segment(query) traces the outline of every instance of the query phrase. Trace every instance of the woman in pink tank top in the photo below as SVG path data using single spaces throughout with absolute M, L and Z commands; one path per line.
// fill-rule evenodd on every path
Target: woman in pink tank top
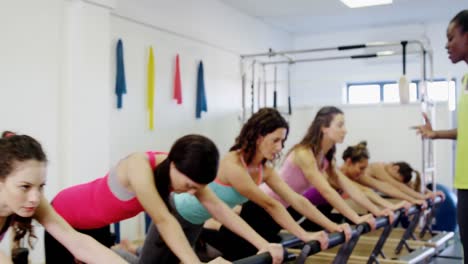
M 353 184 L 336 166 L 334 158 L 336 148 L 335 144 L 342 143 L 347 132 L 345 126 L 345 121 L 343 112 L 335 106 L 328 106 L 320 108 L 302 140 L 290 150 L 287 157 L 295 167 L 301 171 L 303 176 L 309 183 L 312 188 L 316 189 L 321 196 L 334 208 L 340 213 L 351 221 L 356 224 L 367 222 L 371 227 L 375 227 L 375 219 L 373 215 L 378 216 L 386 216 L 393 217 L 393 212 L 387 209 L 381 210 L 361 193 Z M 358 204 L 371 212 L 371 214 L 360 216 L 345 202 L 340 193 L 345 193 Z M 320 167 L 326 159 L 328 165 L 325 171 L 321 171 Z
M 25 238 L 32 249 L 32 242 L 36 237 L 31 223 L 32 219 L 37 220 L 54 237 L 68 248 L 76 258 L 87 263 L 126 263 L 123 259 L 91 238 L 76 231 L 58 215 L 46 200 L 43 193 L 46 177 L 46 168 L 47 158 L 39 142 L 27 135 L 17 135 L 6 130 L 0 139 L 0 231 L 0 242 L 9 226 L 13 227 L 14 235 L 14 248 L 18 247 L 21 239 Z M 10 258 L 0 251 L 0 263 L 13 263 Z
M 218 169 L 219 155 L 217 148 L 211 140 L 201 135 L 187 135 L 175 141 L 168 154 L 157 152 L 134 153 L 121 160 L 114 169 L 110 171 L 108 175 L 90 182 L 70 187 L 59 192 L 52 202 L 58 213 L 75 228 L 95 236 L 106 246 L 112 246 L 108 229 L 108 225 L 134 216 L 144 211 L 150 216 L 164 241 L 182 263 L 201 263 L 186 238 L 179 223 L 169 210 L 169 198 L 171 192 L 179 193 L 186 192 L 192 194 L 200 192 L 206 193 L 206 185 L 214 180 Z M 74 259 L 70 257 L 68 251 L 46 232 L 46 263 L 73 263 Z M 228 263 L 221 259 L 216 259 L 215 263 Z M 228 208 L 223 211 L 231 212 Z

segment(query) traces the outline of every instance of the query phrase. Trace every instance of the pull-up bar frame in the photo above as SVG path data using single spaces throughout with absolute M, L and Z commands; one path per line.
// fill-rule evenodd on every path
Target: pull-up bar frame
M 403 73 L 406 73 L 406 62 L 407 46 L 412 44 L 419 47 L 419 52 L 410 52 L 412 53 L 421 54 L 421 79 L 424 83 L 428 80 L 426 72 L 427 70 L 426 63 L 427 65 L 426 55 L 429 59 L 430 71 L 430 80 L 433 80 L 433 55 L 431 49 L 426 49 L 424 43 L 419 40 L 403 40 L 399 42 L 372 42 L 359 44 L 329 47 L 295 50 L 274 51 L 270 48 L 268 52 L 263 53 L 247 54 L 240 55 L 241 59 L 241 66 L 248 59 L 252 59 L 258 64 L 264 67 L 268 65 L 284 64 L 288 64 L 288 115 L 292 113 L 291 99 L 290 96 L 291 91 L 290 82 L 290 65 L 297 63 L 313 62 L 344 59 L 365 59 L 399 55 L 403 54 Z M 337 56 L 314 58 L 298 59 L 294 59 L 287 55 L 312 53 L 330 51 L 343 51 L 367 48 L 374 48 L 378 47 L 382 48 L 400 46 L 402 47 L 402 53 L 391 51 L 382 51 L 374 53 L 343 56 Z M 433 184 L 435 187 L 435 176 L 433 144 L 426 139 L 422 139 L 422 173 L 424 176 L 422 182 L 424 187 L 426 183 L 426 175 L 430 173 Z M 421 99 L 421 107 L 423 111 L 429 111 L 431 118 L 434 114 L 433 103 L 427 99 L 427 91 L 420 91 Z M 241 121 L 244 122 L 246 117 L 245 98 L 245 88 L 246 73 L 241 69 L 242 79 L 242 114 Z M 270 58 L 281 56 L 286 58 L 286 60 L 266 61 L 260 61 L 258 57 L 266 57 Z M 252 78 L 251 93 L 254 97 L 254 78 Z M 274 106 L 276 109 L 277 94 L 275 87 L 274 98 Z M 265 86 L 264 89 L 264 102 L 266 106 L 266 81 L 264 81 Z M 252 63 L 252 76 L 254 76 L 255 68 L 255 63 Z M 254 113 L 254 99 L 252 99 L 251 113 Z M 428 156 L 426 159 L 426 151 Z M 276 80 L 274 85 L 276 86 Z M 256 100 L 259 102 L 262 100 Z

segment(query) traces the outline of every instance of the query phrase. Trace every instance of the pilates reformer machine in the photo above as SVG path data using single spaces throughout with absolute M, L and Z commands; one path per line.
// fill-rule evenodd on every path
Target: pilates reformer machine
M 286 116 L 292 115 L 291 86 L 291 66 L 300 63 L 308 63 L 349 59 L 354 60 L 398 56 L 402 56 L 402 75 L 398 82 L 400 102 L 404 104 L 409 102 L 409 83 L 406 78 L 406 64 L 407 55 L 412 54 L 419 56 L 420 60 L 419 100 L 421 104 L 421 111 L 426 113 L 432 122 L 435 118 L 434 102 L 429 99 L 427 92 L 428 83 L 434 79 L 433 60 L 433 53 L 429 44 L 419 40 L 403 40 L 396 42 L 373 42 L 349 45 L 303 49 L 295 50 L 275 51 L 269 48 L 268 52 L 241 55 L 242 105 L 241 115 L 239 118 L 243 123 L 247 118 L 250 107 L 250 115 L 258 108 L 267 106 L 267 72 L 266 67 L 273 66 L 273 108 L 279 108 L 277 86 L 278 80 L 277 65 L 287 65 L 286 87 L 287 93 L 287 111 L 281 111 Z M 422 168 L 421 187 L 425 188 L 428 183 L 432 183 L 433 191 L 436 191 L 436 174 L 434 144 L 431 140 L 421 138 Z M 313 57 L 309 54 L 325 53 L 327 52 L 338 52 L 330 56 Z M 363 53 L 339 55 L 343 52 L 355 51 L 364 49 Z M 250 80 L 250 103 L 248 105 L 247 80 Z M 257 74 L 256 68 L 261 68 L 261 74 Z M 429 70 L 429 78 L 427 73 Z
M 394 264 L 426 263 L 435 257 L 447 247 L 454 236 L 453 232 L 443 232 L 435 233 L 430 229 L 436 206 L 441 203 L 441 198 L 437 197 L 434 201 L 428 199 L 428 208 L 423 209 L 419 206 L 412 206 L 406 213 L 402 210 L 395 211 L 395 221 L 391 225 L 387 217 L 380 217 L 376 219 L 376 230 L 371 231 L 368 224 L 359 224 L 352 228 L 352 237 L 346 244 L 344 234 L 340 233 L 333 233 L 329 235 L 329 245 L 326 251 L 321 252 L 319 243 L 315 240 L 305 243 L 292 236 L 284 235 L 282 243 L 285 249 L 283 263 L 294 263 L 298 264 L 311 263 L 330 263 L 337 264 L 341 263 Z M 234 264 L 258 264 L 271 263 L 271 256 L 267 252 L 235 261 Z M 406 216 L 411 219 L 406 229 L 394 228 L 402 218 Z M 427 215 L 422 228 L 417 229 L 422 216 L 426 211 Z
M 440 203 L 440 198 L 434 203 L 430 203 L 430 207 L 426 211 L 413 206 L 406 216 L 411 217 L 410 225 L 405 230 L 395 229 L 388 222 L 387 218 L 378 218 L 377 223 L 377 231 L 370 232 L 369 227 L 365 224 L 356 226 L 353 230 L 353 239 L 347 243 L 345 243 L 343 234 L 330 234 L 329 250 L 321 252 L 317 240 L 306 244 L 291 237 L 286 237 L 282 244 L 287 248 L 285 252 L 285 263 L 304 263 L 308 262 L 341 263 L 414 263 L 422 262 L 433 257 L 446 247 L 448 242 L 453 238 L 454 234 L 450 232 L 445 232 L 436 234 L 432 232 L 431 225 L 436 204 Z M 266 67 L 274 65 L 273 98 L 273 107 L 279 108 L 277 88 L 278 69 L 275 65 L 283 64 L 287 66 L 287 110 L 282 113 L 288 115 L 292 115 L 291 88 L 291 66 L 297 63 L 316 62 L 331 60 L 376 58 L 401 55 L 403 59 L 403 75 L 406 75 L 406 54 L 415 54 L 421 56 L 421 84 L 419 94 L 422 110 L 429 113 L 430 118 L 434 115 L 433 103 L 428 100 L 426 89 L 428 79 L 426 73 L 427 57 L 429 61 L 432 81 L 432 52 L 419 40 L 409 40 L 398 42 L 380 42 L 315 49 L 280 51 L 270 50 L 264 53 L 241 55 L 242 91 L 242 114 L 240 119 L 243 123 L 249 113 L 254 113 L 257 108 L 267 105 L 267 94 Z M 423 169 L 422 186 L 426 186 L 427 179 L 435 185 L 434 153 L 431 140 L 423 140 L 422 149 Z M 397 50 L 385 50 L 368 53 L 322 57 L 298 58 L 294 55 L 331 51 L 349 51 L 368 48 L 372 49 L 393 48 Z M 234 263 L 271 263 L 271 257 L 267 254 L 262 254 L 238 261 Z M 247 101 L 247 83 L 250 79 L 250 106 Z M 396 221 L 404 216 L 403 211 L 395 212 Z M 119 241 L 119 227 L 117 222 L 114 230 Z M 418 227 L 422 227 L 419 234 L 420 238 L 416 240 L 415 233 Z M 146 230 L 150 223 L 150 219 L 146 214 L 145 221 Z M 409 52 L 405 49 L 410 45 L 417 47 Z M 409 95 L 402 95 L 401 101 L 407 100 Z M 260 66 L 263 74 L 256 74 Z M 408 91 L 400 88 L 400 95 Z M 404 255 L 399 254 L 405 252 L 410 254 Z M 281 59 L 271 60 L 278 57 Z M 362 255 L 352 254 L 354 252 Z M 432 175 L 428 179 L 427 175 Z

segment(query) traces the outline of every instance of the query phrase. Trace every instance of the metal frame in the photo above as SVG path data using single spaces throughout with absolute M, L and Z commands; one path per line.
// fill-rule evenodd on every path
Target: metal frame
M 266 81 L 265 66 L 272 65 L 288 64 L 288 112 L 283 114 L 292 114 L 290 76 L 290 65 L 298 63 L 315 62 L 322 61 L 348 59 L 362 59 L 401 55 L 403 60 L 403 73 L 406 73 L 406 54 L 412 54 L 407 52 L 408 45 L 415 45 L 420 49 L 416 53 L 421 55 L 421 87 L 418 91 L 421 104 L 421 108 L 423 112 L 428 112 L 430 120 L 435 116 L 434 103 L 429 100 L 425 87 L 427 87 L 426 82 L 433 79 L 433 55 L 432 50 L 426 49 L 424 43 L 419 40 L 403 40 L 398 42 L 373 42 L 351 45 L 294 50 L 274 51 L 270 48 L 268 52 L 261 53 L 247 54 L 240 55 L 241 61 L 242 89 L 242 113 L 239 119 L 242 123 L 246 121 L 245 88 L 246 72 L 244 72 L 244 63 L 249 60 L 252 60 L 252 78 L 251 93 L 252 97 L 251 114 L 253 114 L 255 110 L 254 100 L 255 64 L 261 65 L 264 73 L 264 96 L 263 100 L 258 99 L 257 102 L 263 102 L 266 107 Z M 435 161 L 434 146 L 433 142 L 427 139 L 422 139 L 422 180 L 422 186 L 425 187 L 427 183 L 425 178 L 429 175 L 435 191 L 436 181 L 435 176 L 436 172 L 435 167 Z M 402 52 L 386 51 L 381 51 L 373 53 L 341 56 L 315 57 L 296 59 L 289 56 L 290 55 L 318 53 L 328 51 L 346 51 L 367 48 L 380 48 L 397 47 L 402 46 Z M 274 94 L 274 107 L 277 108 L 277 88 L 276 71 L 275 69 Z M 270 60 L 278 56 L 282 58 L 278 60 Z M 430 78 L 426 78 L 428 69 Z M 264 61 L 265 57 L 271 61 Z M 429 69 L 426 65 L 429 64 Z
M 343 246 L 345 248 L 336 255 L 334 263 L 345 263 L 352 251 L 360 235 L 371 231 L 368 224 L 360 224 L 352 229 L 352 238 L 346 245 L 344 233 L 333 233 L 329 235 L 329 241 L 328 248 L 332 248 L 338 245 L 345 243 Z M 285 250 L 285 257 L 284 262 L 296 260 L 295 264 L 300 264 L 304 263 L 307 257 L 321 251 L 320 245 L 318 241 L 311 241 L 307 243 L 303 243 L 299 238 L 292 238 L 282 243 L 284 248 L 298 247 L 303 246 L 300 255 L 288 254 Z M 371 255 L 368 260 L 368 263 L 379 263 L 376 258 L 392 229 L 388 217 L 380 217 L 376 219 L 376 229 L 385 228 Z M 417 263 L 417 261 L 436 255 L 437 251 L 433 248 L 423 248 L 412 251 L 410 255 L 400 258 L 409 263 Z M 271 263 L 272 259 L 270 254 L 266 252 L 232 262 L 235 264 L 262 264 Z M 414 219 L 419 217 L 422 212 L 421 206 L 412 206 L 406 213 L 407 216 L 414 215 L 413 223 L 418 223 Z M 407 227 L 411 229 L 402 236 L 401 247 L 406 244 L 406 240 L 410 238 L 414 231 L 414 227 Z M 435 242 L 441 244 L 453 237 L 453 234 L 448 233 L 436 239 L 434 238 Z M 395 219 L 398 219 L 403 213 L 402 209 L 395 211 Z M 442 199 L 438 196 L 434 202 L 436 204 L 442 203 Z

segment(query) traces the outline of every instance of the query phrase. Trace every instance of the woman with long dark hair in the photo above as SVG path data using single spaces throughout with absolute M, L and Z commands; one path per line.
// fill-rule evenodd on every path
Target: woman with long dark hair
M 130 218 L 144 211 L 149 215 L 164 239 L 168 246 L 183 263 L 201 263 L 189 244 L 179 224 L 170 211 L 169 198 L 171 192 L 195 194 L 204 190 L 206 185 L 214 179 L 218 170 L 219 154 L 217 148 L 212 141 L 202 135 L 188 135 L 176 140 L 168 154 L 159 152 L 134 153 L 123 159 L 103 177 L 90 182 L 70 187 L 59 192 L 52 201 L 52 205 L 59 214 L 73 227 L 81 232 L 91 235 L 104 245 L 109 247 L 113 245 L 109 229 L 109 224 Z M 47 232 L 45 236 L 46 258 L 46 263 L 73 263 L 74 259 L 64 247 Z

